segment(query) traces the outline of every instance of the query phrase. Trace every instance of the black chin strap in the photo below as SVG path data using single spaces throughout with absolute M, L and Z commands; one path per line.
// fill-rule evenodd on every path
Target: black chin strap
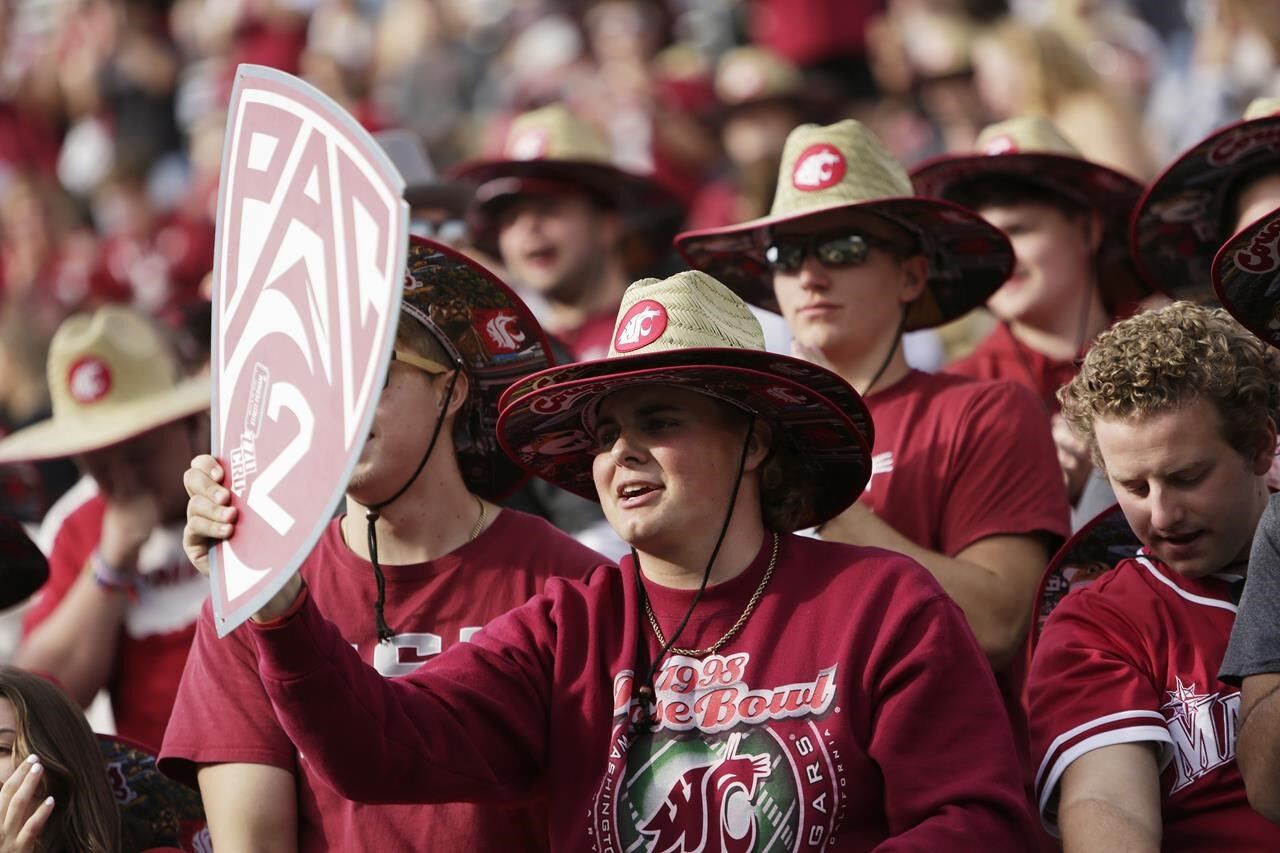
M 380 502 L 366 505 L 367 539 L 369 558 L 373 568 L 377 591 L 377 597 L 374 605 L 376 634 L 379 642 L 387 642 L 396 635 L 386 622 L 384 613 L 385 603 L 385 578 L 379 562 L 376 529 L 376 521 L 380 518 L 379 511 L 399 499 L 414 483 L 431 457 L 441 432 L 460 371 L 459 367 L 455 366 L 448 383 L 444 400 L 440 407 L 436 423 L 426 449 L 411 477 L 389 498 Z
M 859 393 L 864 397 L 869 395 L 876 384 L 881 378 L 891 363 L 904 334 L 910 308 L 910 303 L 903 306 L 902 314 L 891 345 L 881 364 L 864 390 Z
M 637 675 L 643 668 L 645 675 L 637 691 L 640 704 L 640 717 L 636 726 L 647 728 L 652 726 L 651 706 L 656 696 L 654 678 L 663 659 L 675 645 L 697 606 L 708 583 L 712 569 L 730 524 L 751 444 L 756 415 L 753 411 L 750 417 L 726 514 L 714 547 L 704 569 L 699 586 L 682 620 L 651 663 L 636 666 Z M 637 572 L 637 582 L 641 608 L 639 623 L 639 654 L 643 655 L 646 645 L 645 638 L 645 605 L 648 601 L 638 554 L 633 546 L 631 553 Z

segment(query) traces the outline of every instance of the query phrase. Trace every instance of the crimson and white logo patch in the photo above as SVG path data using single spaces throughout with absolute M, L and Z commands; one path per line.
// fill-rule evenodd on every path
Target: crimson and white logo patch
M 1017 142 L 1011 137 L 1006 135 L 1001 135 L 990 140 L 983 146 L 983 152 L 988 155 L 996 156 L 1017 153 L 1019 149 Z
M 795 188 L 804 191 L 815 191 L 830 187 L 840 182 L 846 173 L 846 162 L 842 153 L 833 145 L 826 143 L 820 143 L 807 147 L 798 158 L 792 172 L 792 181 Z
M 668 318 L 665 306 L 653 300 L 642 300 L 631 307 L 618 325 L 614 346 L 615 352 L 628 353 L 645 347 L 661 337 L 667 328 Z
M 494 354 L 507 354 L 519 351 L 527 340 L 527 335 L 520 327 L 518 318 L 513 312 L 502 310 L 477 311 L 487 348 Z
M 536 160 L 545 156 L 549 147 L 549 134 L 545 128 L 530 128 L 512 137 L 509 141 L 507 147 L 507 153 L 513 160 Z
M 102 360 L 92 356 L 86 356 L 75 361 L 68 370 L 67 387 L 71 398 L 81 404 L 94 403 L 107 395 L 112 387 L 112 378 L 110 370 Z

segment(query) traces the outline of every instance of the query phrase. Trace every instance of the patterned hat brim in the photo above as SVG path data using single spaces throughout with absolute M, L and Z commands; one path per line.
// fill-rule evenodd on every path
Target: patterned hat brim
M 1075 585 L 1088 582 L 1113 569 L 1118 562 L 1136 555 L 1142 544 L 1131 528 L 1118 503 L 1102 511 L 1077 531 L 1057 551 L 1046 568 L 1036 597 L 1037 607 L 1031 627 L 1031 640 L 1033 650 L 1038 643 L 1045 624 L 1050 614 Z
M 200 795 L 195 789 L 163 775 L 157 767 L 155 754 L 127 739 L 98 733 L 96 737 L 104 759 L 109 783 L 121 811 L 131 818 L 131 822 L 147 827 L 153 847 L 164 843 L 174 848 L 187 849 L 186 844 L 205 827 L 205 817 Z
M 1125 312 L 1153 290 L 1134 268 L 1129 250 L 1129 221 L 1144 188 L 1138 181 L 1118 171 L 1079 157 L 1045 152 L 1029 152 L 994 155 L 942 155 L 923 162 L 911 174 L 913 185 L 921 195 L 950 200 L 949 195 L 958 185 L 983 177 L 1009 177 L 1045 188 L 1086 209 L 1098 210 L 1102 215 L 1104 230 L 1098 258 L 1100 296 L 1113 315 Z
M 413 291 L 407 286 L 401 308 L 420 321 L 464 362 L 470 379 L 473 404 L 466 423 L 459 422 L 455 429 L 455 455 L 464 480 L 471 490 L 488 500 L 500 500 L 525 481 L 527 474 L 499 448 L 495 433 L 501 396 L 515 382 L 555 364 L 549 341 L 528 307 L 505 283 L 481 264 L 446 245 L 411 235 L 407 274 L 417 282 Z
M 1280 207 L 1245 227 L 1222 246 L 1213 260 L 1212 273 L 1214 291 L 1225 309 L 1247 329 L 1269 345 L 1280 348 Z
M 798 520 L 797 529 L 814 526 L 835 517 L 858 498 L 870 477 L 870 447 L 874 437 L 869 414 L 856 393 L 836 375 L 808 362 L 760 351 L 722 348 L 690 348 L 659 353 L 611 358 L 554 368 L 513 386 L 505 397 L 498 427 L 499 440 L 512 458 L 536 476 L 583 497 L 599 501 L 592 477 L 594 439 L 584 418 L 605 397 L 624 388 L 655 384 L 686 388 L 724 401 L 766 418 L 797 455 L 822 473 L 810 480 L 814 500 L 812 516 Z M 819 392 L 832 388 L 842 399 L 839 403 Z
M 464 216 L 471 202 L 474 191 L 472 187 L 459 181 L 440 181 L 431 183 L 416 184 L 407 186 L 404 192 L 404 198 L 411 208 L 432 207 L 439 207 L 447 210 L 456 217 Z
M 692 267 L 711 274 L 749 303 L 774 312 L 780 311 L 772 286 L 772 273 L 763 257 L 774 226 L 810 218 L 819 219 L 841 211 L 856 210 L 880 216 L 908 230 L 918 238 L 928 262 L 928 285 L 925 293 L 912 304 L 905 329 L 910 331 L 934 327 L 956 319 L 983 304 L 1008 279 L 1014 268 L 1014 250 L 1003 233 L 972 211 L 943 200 L 914 197 L 897 197 L 864 202 L 843 203 L 771 215 L 732 226 L 686 232 L 676 237 L 676 248 Z
M 1236 122 L 1211 134 L 1178 157 L 1150 185 L 1136 206 L 1130 226 L 1130 248 L 1138 271 L 1150 285 L 1177 299 L 1212 300 L 1212 265 L 1222 241 L 1221 227 L 1226 199 L 1240 177 L 1260 165 L 1274 161 L 1280 168 L 1280 114 Z

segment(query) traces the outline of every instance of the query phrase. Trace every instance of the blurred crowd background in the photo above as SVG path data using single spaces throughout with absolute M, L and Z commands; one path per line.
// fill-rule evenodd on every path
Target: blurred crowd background
M 264 64 L 299 75 L 331 95 L 371 131 L 405 128 L 421 141 L 439 171 L 498 148 L 511 117 L 549 102 L 564 102 L 606 134 L 621 166 L 655 174 L 683 203 L 682 225 L 701 228 L 737 222 L 767 212 L 783 139 L 794 124 L 854 117 L 868 124 L 907 166 L 940 152 L 970 150 L 980 127 L 1003 118 L 1029 114 L 1050 116 L 1085 156 L 1149 181 L 1171 157 L 1215 127 L 1237 119 L 1250 98 L 1280 94 L 1280 9 L 1274 0 L 557 0 L 2 0 L 0 14 L 0 426 L 8 432 L 49 415 L 44 366 L 49 337 L 66 314 L 106 302 L 133 303 L 164 321 L 193 368 L 205 359 L 218 178 L 227 100 L 238 63 Z M 66 461 L 4 470 L 0 510 L 33 523 L 77 475 Z

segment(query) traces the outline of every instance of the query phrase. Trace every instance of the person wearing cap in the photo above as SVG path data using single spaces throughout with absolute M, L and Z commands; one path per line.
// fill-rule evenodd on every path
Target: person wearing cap
M 24 635 L 15 663 L 54 677 L 75 700 L 86 706 L 102 688 L 109 689 L 117 731 L 127 738 L 154 747 L 160 743 L 208 585 L 183 558 L 180 533 L 185 507 L 177 477 L 192 456 L 208 445 L 208 377 L 183 378 L 166 340 L 148 319 L 130 308 L 106 307 L 92 314 L 73 315 L 61 324 L 50 344 L 47 368 L 53 415 L 0 440 L 0 463 L 71 457 L 87 475 L 48 511 L 38 538 L 49 554 L 49 579 L 24 617 Z
M 1013 251 L 1001 233 L 972 211 L 941 200 L 914 196 L 906 173 L 864 125 L 847 119 L 829 126 L 802 125 L 790 133 L 771 215 L 735 226 L 679 235 L 676 246 L 693 266 L 715 275 L 750 302 L 783 313 L 802 352 L 831 366 L 863 394 L 876 424 L 872 477 L 863 500 L 821 527 L 822 538 L 899 550 L 927 567 L 960 606 L 996 672 L 1025 757 L 1025 722 L 1020 696 L 1026 665 L 1025 646 L 1033 593 L 1050 554 L 1068 531 L 1068 510 L 1046 414 L 1031 392 L 1012 382 L 988 382 L 911 370 L 902 354 L 901 333 L 942 324 L 981 304 L 1009 274 Z
M 473 189 L 461 181 L 444 178 L 437 173 L 423 139 L 411 129 L 395 128 L 376 132 L 373 136 L 405 181 L 404 197 L 410 208 L 410 234 L 462 248 L 471 242 L 466 217 Z
M 1145 295 L 1130 261 L 1127 242 L 1128 219 L 1143 187 L 1133 178 L 1083 158 L 1052 123 L 1041 117 L 1014 118 L 985 128 L 977 138 L 977 154 L 942 156 L 921 164 L 911 173 L 916 190 L 923 195 L 946 199 L 974 210 L 1007 234 L 1017 256 L 1013 274 L 986 303 L 999 322 L 971 354 L 948 365 L 947 372 L 987 379 L 1010 379 L 1034 390 L 1054 418 L 1055 438 L 1071 501 L 1078 502 L 1092 469 L 1086 450 L 1073 440 L 1058 416 L 1057 390 L 1074 376 L 1077 362 L 1095 336 L 1125 314 Z
M 1137 269 L 1150 285 L 1175 297 L 1201 301 L 1212 299 L 1212 261 L 1224 241 L 1280 205 L 1280 99 L 1258 98 L 1248 105 L 1242 120 L 1220 128 L 1180 155 L 1151 183 L 1133 211 L 1130 226 L 1131 249 Z
M 613 165 L 609 144 L 597 130 L 559 103 L 518 115 L 508 130 L 501 157 L 460 164 L 452 174 L 475 185 L 476 242 L 482 249 L 495 250 L 517 285 L 528 290 L 548 332 L 564 343 L 575 360 L 598 358 L 608 350 L 613 318 L 628 281 L 623 259 L 623 242 L 638 217 L 658 215 L 674 203 L 655 181 Z
M 1254 530 L 1269 498 L 1265 481 L 1275 448 L 1280 406 L 1280 357 L 1235 323 L 1225 311 L 1181 302 L 1119 322 L 1096 340 L 1079 373 L 1060 393 L 1064 414 L 1110 480 L 1124 516 L 1143 548 L 1081 591 L 1069 593 L 1049 616 L 1035 652 L 1028 687 L 1032 740 L 1038 764 L 1037 799 L 1045 826 L 1061 836 L 1066 850 L 1280 850 L 1280 829 L 1251 809 L 1235 758 L 1245 755 L 1235 740 L 1241 709 L 1241 693 L 1217 680 L 1234 620 Z
M 412 237 L 394 357 L 367 444 L 348 487 L 345 514 L 334 520 L 300 569 L 315 603 L 380 677 L 403 676 L 540 590 L 551 575 L 579 577 L 606 561 L 541 519 L 495 505 L 524 478 L 498 447 L 494 434 L 500 393 L 516 379 L 551 364 L 546 338 L 523 302 L 488 270 L 440 244 Z M 201 788 L 215 844 L 233 849 L 374 850 L 451 849 L 485 851 L 546 850 L 545 811 L 532 805 L 500 808 L 478 804 L 362 806 L 335 793 L 290 743 L 260 682 L 250 637 L 242 631 L 218 640 L 211 606 L 205 606 L 161 755 L 161 770 Z
M 1280 598 L 1280 501 L 1273 494 L 1259 521 L 1248 563 L 1248 573 L 1237 616 L 1219 674 L 1220 681 L 1240 688 L 1240 702 L 1237 756 L 1252 807 L 1273 822 L 1280 823 L 1280 699 L 1280 681 L 1280 633 L 1275 604 Z M 1277 237 L 1280 233 L 1280 209 L 1252 222 L 1221 247 L 1212 265 L 1215 290 L 1224 307 L 1245 327 L 1272 348 L 1280 348 L 1280 299 L 1277 288 Z
M 764 351 L 762 331 L 744 303 L 709 275 L 686 271 L 664 280 L 639 280 L 626 291 L 606 359 L 542 370 L 507 390 L 497 432 L 513 459 L 540 477 L 601 501 L 609 521 L 634 550 L 618 567 L 602 567 L 583 581 L 554 579 L 543 593 L 402 679 L 385 681 L 366 670 L 338 632 L 322 618 L 302 578 L 293 580 L 240 631 L 257 657 L 258 673 L 284 728 L 321 777 L 346 796 L 368 801 L 518 800 L 545 789 L 553 850 L 744 850 L 771 842 L 775 849 L 869 850 L 880 845 L 935 850 L 1024 850 L 1033 830 L 1017 776 L 1015 749 L 989 669 L 958 608 L 925 571 L 904 556 L 791 535 L 838 514 L 857 497 L 869 477 L 871 421 L 851 386 L 821 366 Z M 193 559 L 203 559 L 207 537 L 228 535 L 218 469 L 204 456 L 186 474 L 192 511 L 186 534 Z

